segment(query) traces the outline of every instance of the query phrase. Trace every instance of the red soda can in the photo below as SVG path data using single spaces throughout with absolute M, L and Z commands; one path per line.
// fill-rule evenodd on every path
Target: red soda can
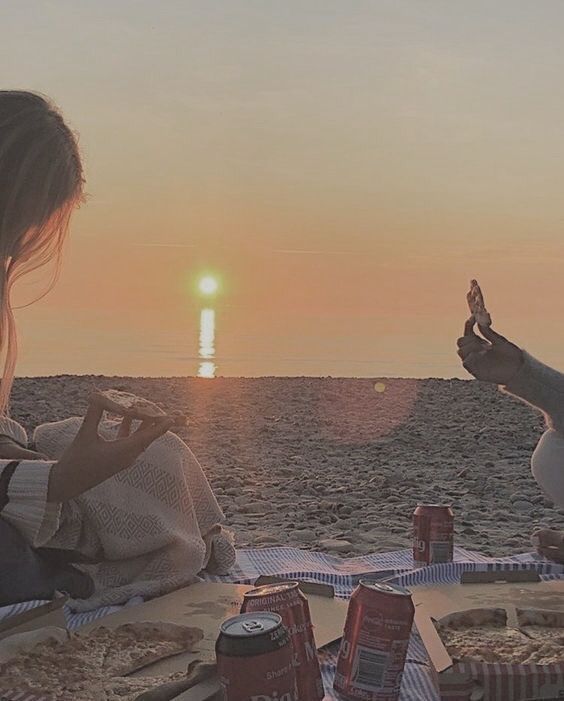
M 451 507 L 447 505 L 437 505 L 421 504 L 416 507 L 413 517 L 413 554 L 414 564 L 423 565 L 451 562 L 453 558 L 454 516 Z
M 355 701 L 398 701 L 401 682 L 414 614 L 414 608 L 410 592 L 398 586 L 361 580 L 353 594 L 349 604 L 345 626 L 337 663 L 334 688 L 342 697 Z
M 216 643 L 216 651 L 218 674 L 223 693 L 223 701 L 298 701 L 296 678 L 293 662 L 293 654 L 289 633 L 278 614 L 263 611 L 239 615 L 228 619 L 220 626 L 220 633 Z
M 294 660 L 298 691 L 300 701 L 321 701 L 324 697 L 324 691 L 308 602 L 306 597 L 300 590 L 297 582 L 285 582 L 285 583 L 266 585 L 250 590 L 245 594 L 241 612 L 268 611 L 274 612 L 280 615 L 283 623 L 289 631 L 294 653 Z

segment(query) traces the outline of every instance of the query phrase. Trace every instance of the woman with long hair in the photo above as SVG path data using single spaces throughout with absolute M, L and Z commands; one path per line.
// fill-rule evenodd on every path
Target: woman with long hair
M 24 274 L 52 262 L 58 266 L 71 215 L 83 197 L 83 172 L 77 140 L 56 108 L 45 97 L 25 91 L 0 91 L 0 351 L 4 360 L 0 392 L 0 603 L 47 594 L 51 590 L 64 588 L 74 596 L 75 609 L 87 609 L 103 604 L 124 602 L 133 595 L 155 596 L 192 581 L 202 568 L 224 572 L 235 562 L 232 535 L 222 527 L 223 515 L 199 464 L 185 443 L 171 431 L 175 419 L 165 416 L 133 427 L 127 418 L 119 424 L 103 420 L 103 410 L 93 402 L 84 419 L 74 418 L 37 427 L 31 450 L 24 429 L 7 415 L 17 356 L 16 330 L 11 300 L 13 284 Z

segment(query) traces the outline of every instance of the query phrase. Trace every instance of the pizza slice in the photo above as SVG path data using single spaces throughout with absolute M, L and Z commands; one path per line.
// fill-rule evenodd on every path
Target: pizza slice
M 64 701 L 78 700 L 85 701 L 98 701 L 103 696 L 99 695 L 99 671 L 106 649 L 95 642 L 90 643 L 76 636 L 72 636 L 66 641 L 48 640 L 33 646 L 29 651 L 21 651 L 0 666 L 0 691 L 12 689 L 22 693 L 45 695 L 49 698 Z
M 5 662 L 0 663 L 0 699 L 3 692 L 31 695 L 56 701 L 134 701 L 139 695 L 172 682 L 186 686 L 194 679 L 197 665 L 191 665 L 187 671 L 164 676 L 133 679 L 122 678 L 155 662 L 192 649 L 203 637 L 203 630 L 165 622 L 125 624 L 114 629 L 101 626 L 88 633 L 71 635 L 68 640 L 60 641 L 51 639 L 37 644 L 26 651 L 20 651 Z
M 113 678 L 106 681 L 104 691 L 106 695 L 105 701 L 166 701 L 177 698 L 182 693 L 213 676 L 217 669 L 215 663 L 207 663 L 200 660 L 196 660 L 190 664 L 186 672 L 177 672 L 157 677 L 125 677 Z
M 178 672 L 166 676 L 150 677 L 112 677 L 104 681 L 104 697 L 105 701 L 136 701 L 147 692 L 162 685 L 164 683 L 174 683 L 185 678 L 185 672 Z
M 492 322 L 491 317 L 485 306 L 483 294 L 477 281 L 474 278 L 470 283 L 470 289 L 467 295 L 467 300 L 470 311 L 479 325 L 484 326 L 491 326 Z
M 192 649 L 203 637 L 203 631 L 199 628 L 190 627 L 167 622 L 157 622 L 125 623 L 110 632 L 112 642 L 102 666 L 103 672 L 106 677 L 123 677 L 142 669 L 156 662 Z M 99 635 L 104 636 L 108 634 L 104 629 L 96 629 L 88 637 Z
M 113 389 L 107 390 L 98 390 L 91 395 L 90 402 L 99 406 L 110 413 L 120 416 L 126 416 L 140 420 L 155 419 L 167 416 L 166 412 L 153 402 L 139 397 L 131 393 Z M 186 424 L 186 417 L 181 415 L 169 415 L 176 420 L 176 425 L 180 426 Z

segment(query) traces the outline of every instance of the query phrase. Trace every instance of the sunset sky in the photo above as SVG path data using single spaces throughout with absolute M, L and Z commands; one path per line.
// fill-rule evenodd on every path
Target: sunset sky
M 198 326 L 203 302 L 194 289 L 199 274 L 217 274 L 222 287 L 214 303 L 218 373 L 229 375 L 465 376 L 453 349 L 466 315 L 465 295 L 470 277 L 479 278 L 498 329 L 546 361 L 564 368 L 564 20 L 564 4 L 559 0 L 509 0 L 457 2 L 450 0 L 294 0 L 154 1 L 136 0 L 3 0 L 1 11 L 3 38 L 0 67 L 3 87 L 37 90 L 52 97 L 79 135 L 87 176 L 88 201 L 76 215 L 60 281 L 48 298 L 18 313 L 21 342 L 19 374 L 103 372 L 146 375 L 195 374 L 198 368 Z M 18 301 L 31 300 L 42 282 L 36 279 L 20 286 Z

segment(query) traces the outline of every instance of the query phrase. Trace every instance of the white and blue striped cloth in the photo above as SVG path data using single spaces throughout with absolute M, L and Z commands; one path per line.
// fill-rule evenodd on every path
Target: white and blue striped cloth
M 381 553 L 348 559 L 344 559 L 326 554 L 290 548 L 274 548 L 254 550 L 238 550 L 236 564 L 229 575 L 224 577 L 204 575 L 204 579 L 211 581 L 252 584 L 260 575 L 278 575 L 286 578 L 313 581 L 332 585 L 338 597 L 348 598 L 361 577 L 383 578 L 406 587 L 418 585 L 456 583 L 464 570 L 479 571 L 536 570 L 543 579 L 564 578 L 564 566 L 550 563 L 531 553 L 500 558 L 492 558 L 457 547 L 453 563 L 413 569 L 411 550 Z M 433 683 L 425 650 L 418 635 L 414 633 L 411 640 L 402 683 L 401 701 L 439 701 L 439 695 Z M 334 644 L 322 651 L 322 672 L 328 699 L 336 699 L 332 687 L 338 644 Z M 91 612 L 77 614 L 66 611 L 69 629 L 73 629 L 114 612 L 123 607 L 105 607 Z M 21 604 L 0 608 L 0 621 L 16 614 L 34 607 L 44 602 L 26 602 Z M 128 602 L 127 606 L 135 605 L 143 601 L 138 597 Z

